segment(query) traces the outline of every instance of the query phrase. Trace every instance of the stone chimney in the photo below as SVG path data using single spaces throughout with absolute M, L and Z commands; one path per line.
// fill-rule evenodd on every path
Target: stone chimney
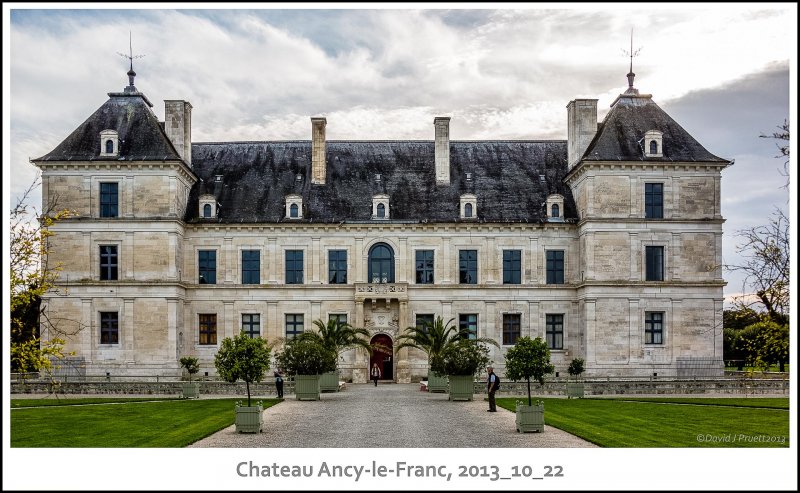
M 589 144 L 596 134 L 598 125 L 597 116 L 597 99 L 577 99 L 572 101 L 567 105 L 568 113 L 568 170 L 576 165 L 587 149 Z
M 180 156 L 189 167 L 192 167 L 191 146 L 191 114 L 192 106 L 189 102 L 180 100 L 165 100 L 165 131 Z
M 435 135 L 435 159 L 436 185 L 450 185 L 450 163 L 449 140 L 449 127 L 450 117 L 434 117 Z
M 311 117 L 312 127 L 312 164 L 311 183 L 323 185 L 326 183 L 326 118 L 322 117 Z

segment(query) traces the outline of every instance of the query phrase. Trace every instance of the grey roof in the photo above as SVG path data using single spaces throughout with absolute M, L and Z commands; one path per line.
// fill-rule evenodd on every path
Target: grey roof
M 316 223 L 372 221 L 372 197 L 383 192 L 390 196 L 390 221 L 459 222 L 460 196 L 468 192 L 477 195 L 477 220 L 489 222 L 538 222 L 547 219 L 544 203 L 549 194 L 558 193 L 565 197 L 563 216 L 568 220 L 578 218 L 570 189 L 562 181 L 566 171 L 566 141 L 450 141 L 450 185 L 436 186 L 433 141 L 328 141 L 326 145 L 327 172 L 325 185 L 311 185 L 311 141 L 194 143 L 192 149 L 193 170 L 200 179 L 191 192 L 186 221 L 198 221 L 198 197 L 205 193 L 214 194 L 220 206 L 216 222 L 285 222 L 285 195 L 298 194 L 303 197 L 303 221 Z M 215 175 L 222 175 L 222 182 L 215 182 Z
M 621 94 L 598 129 L 597 133 L 584 154 L 583 160 L 589 161 L 627 160 L 707 162 L 729 162 L 710 153 L 655 103 L 649 95 Z M 657 130 L 662 132 L 662 157 L 645 157 L 639 142 L 648 130 Z
M 32 161 L 75 160 L 106 160 L 110 158 L 100 156 L 100 132 L 108 129 L 117 131 L 119 138 L 119 154 L 114 159 L 127 161 L 180 160 L 180 157 L 164 132 L 144 95 L 136 91 L 126 93 L 109 93 L 110 98 L 51 152 Z

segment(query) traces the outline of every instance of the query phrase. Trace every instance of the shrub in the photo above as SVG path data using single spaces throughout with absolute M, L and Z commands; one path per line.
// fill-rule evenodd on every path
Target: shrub
M 449 375 L 473 375 L 480 369 L 485 368 L 489 361 L 489 349 L 473 340 L 466 339 L 462 339 L 445 347 L 442 353 L 442 366 L 445 373 Z
M 248 403 L 250 407 L 250 382 L 260 382 L 270 365 L 270 348 L 265 340 L 259 337 L 252 338 L 243 332 L 233 338 L 226 338 L 222 341 L 221 346 L 215 357 L 215 365 L 221 378 L 228 382 L 233 383 L 240 379 L 246 382 Z
M 335 370 L 336 366 L 337 353 L 325 347 L 320 341 L 314 338 L 309 338 L 299 337 L 290 340 L 286 343 L 282 351 L 276 355 L 276 359 L 280 367 L 290 374 L 297 375 L 316 375 Z
M 188 356 L 184 356 L 179 359 L 181 367 L 185 368 L 189 374 L 189 382 L 191 382 L 192 375 L 199 371 L 199 365 L 197 357 Z
M 577 377 L 585 371 L 584 364 L 584 360 L 581 358 L 574 358 L 571 362 L 568 368 L 568 373 L 572 376 Z
M 532 378 L 544 386 L 544 376 L 553 372 L 555 367 L 550 363 L 550 352 L 545 342 L 539 336 L 535 339 L 526 336 L 518 339 L 514 347 L 509 349 L 505 357 L 506 363 L 506 376 L 510 379 L 515 381 L 523 379 L 527 380 L 528 400 L 528 406 L 532 405 L 531 401 L 530 380 Z

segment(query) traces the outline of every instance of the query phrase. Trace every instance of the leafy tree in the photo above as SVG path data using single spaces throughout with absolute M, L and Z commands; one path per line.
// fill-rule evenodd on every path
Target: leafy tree
M 293 375 L 316 375 L 335 370 L 336 366 L 337 354 L 329 348 L 323 345 L 320 338 L 309 336 L 301 336 L 289 340 L 275 357 L 281 368 Z
M 461 339 L 444 347 L 441 355 L 443 372 L 449 375 L 474 375 L 480 368 L 485 368 L 489 361 L 489 349 L 484 345 L 474 340 L 468 339 Z
M 723 356 L 726 361 L 735 361 L 739 371 L 743 370 L 746 361 L 751 360 L 748 347 L 740 342 L 741 333 L 745 328 L 762 320 L 762 315 L 751 308 L 747 307 L 738 307 L 740 308 L 725 310 L 723 312 Z
M 260 382 L 270 365 L 270 355 L 271 349 L 265 340 L 259 337 L 252 338 L 244 332 L 232 338 L 225 338 L 222 342 L 219 350 L 215 356 L 215 367 L 223 380 L 233 383 L 240 379 L 246 382 L 248 405 L 250 407 L 250 382 Z
M 568 368 L 568 372 L 571 376 L 577 377 L 585 371 L 584 360 L 581 358 L 574 358 L 571 362 Z
M 406 347 L 416 348 L 424 352 L 428 357 L 429 370 L 440 375 L 448 373 L 444 368 L 443 353 L 447 347 L 470 337 L 468 329 L 458 327 L 452 324 L 455 319 L 451 319 L 445 324 L 442 317 L 437 316 L 433 323 L 427 323 L 421 327 L 407 327 L 404 333 L 398 336 L 395 352 Z M 490 338 L 469 339 L 475 342 L 489 344 L 499 347 L 496 341 Z
M 531 378 L 544 385 L 544 376 L 551 373 L 555 370 L 554 366 L 550 362 L 550 351 L 545 342 L 539 337 L 532 339 L 527 336 L 518 339 L 515 345 L 505 354 L 506 370 L 506 376 L 514 381 L 524 379 L 527 381 L 528 401 L 528 406 L 532 405 L 530 385 Z
M 779 371 L 783 372 L 789 359 L 789 326 L 778 324 L 769 320 L 763 320 L 740 331 L 735 342 L 736 347 L 746 355 L 746 362 L 751 366 L 765 370 L 775 364 L 779 365 Z
M 199 368 L 198 358 L 190 356 L 184 356 L 179 359 L 181 367 L 185 368 L 189 374 L 189 382 L 191 382 L 192 375 L 199 372 L 200 366 Z

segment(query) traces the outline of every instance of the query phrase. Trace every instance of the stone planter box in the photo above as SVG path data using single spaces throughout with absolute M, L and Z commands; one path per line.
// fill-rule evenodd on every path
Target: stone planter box
M 450 387 L 449 394 L 449 400 L 454 401 L 473 401 L 474 379 L 474 375 L 449 375 L 449 382 Z
M 584 398 L 584 383 L 566 383 L 566 393 L 568 398 Z
M 439 392 L 443 393 L 448 391 L 448 378 L 446 375 L 442 375 L 432 372 L 428 372 L 428 392 Z
M 187 382 L 182 384 L 182 398 L 199 398 L 199 382 Z
M 530 432 L 543 432 L 544 428 L 544 404 L 539 400 L 537 403 L 531 406 L 525 405 L 518 402 L 516 408 L 516 431 L 525 433 Z
M 320 375 L 296 375 L 294 379 L 295 383 L 295 392 L 297 400 L 320 400 Z
M 255 406 L 237 406 L 235 409 L 235 428 L 237 433 L 258 433 L 262 431 L 263 425 L 262 415 L 263 413 L 263 408 L 260 404 Z
M 319 384 L 320 392 L 339 392 L 339 383 L 340 377 L 339 372 L 337 369 L 336 371 L 323 373 L 319 378 Z

